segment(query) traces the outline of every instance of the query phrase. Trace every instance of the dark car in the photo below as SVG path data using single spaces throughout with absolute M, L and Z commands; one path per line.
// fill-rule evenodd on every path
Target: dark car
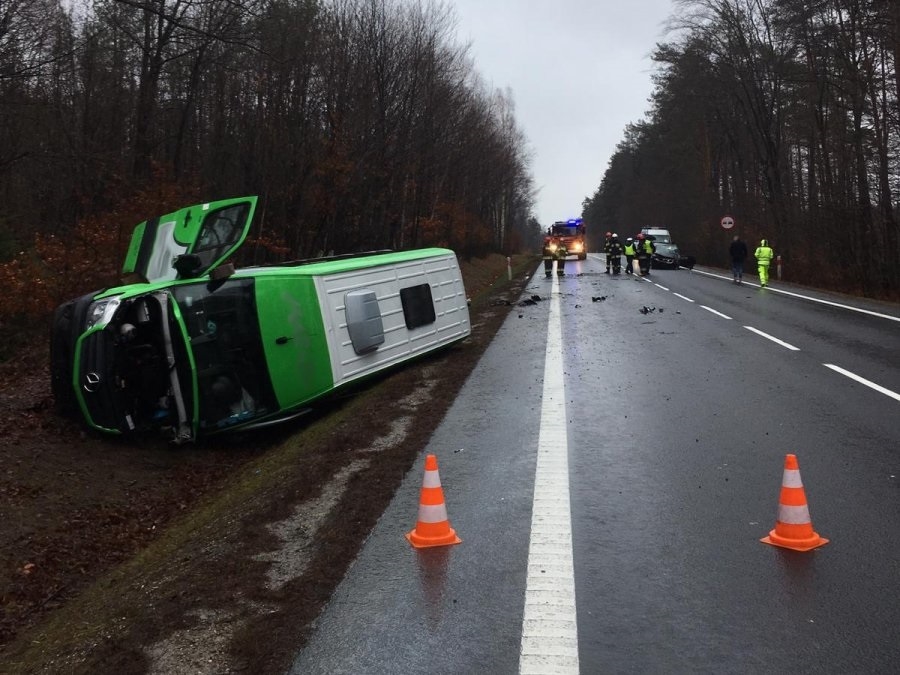
M 654 269 L 678 269 L 681 264 L 682 257 L 676 244 L 668 243 L 661 243 L 656 241 L 654 242 L 656 250 L 651 257 L 651 267 Z
M 696 263 L 696 258 L 693 256 L 685 255 L 681 255 L 680 262 L 680 266 L 689 269 L 693 269 Z

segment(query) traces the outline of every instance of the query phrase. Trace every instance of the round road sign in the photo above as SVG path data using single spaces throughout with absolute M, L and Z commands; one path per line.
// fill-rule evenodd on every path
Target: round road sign
M 731 216 L 725 215 L 721 221 L 721 225 L 724 229 L 728 230 L 735 226 L 734 220 Z

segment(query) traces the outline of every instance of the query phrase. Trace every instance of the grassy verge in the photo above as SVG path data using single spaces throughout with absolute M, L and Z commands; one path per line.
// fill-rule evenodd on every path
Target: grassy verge
M 514 304 L 536 263 L 536 256 L 515 257 L 509 270 L 503 256 L 461 263 L 472 314 L 473 335 L 462 344 L 390 374 L 297 425 L 238 437 L 228 451 L 241 453 L 242 445 L 258 454 L 225 477 L 213 490 L 198 498 L 153 541 L 131 559 L 106 572 L 12 643 L 2 652 L 3 672 L 131 673 L 162 672 L 166 649 L 185 672 L 283 672 L 350 562 L 506 316 L 508 309 L 491 301 L 499 296 Z M 282 587 L 273 590 L 264 583 L 270 564 L 258 557 L 277 549 L 279 543 L 269 527 L 322 495 L 324 486 L 348 465 L 359 465 L 335 507 L 323 515 L 304 571 Z M 374 462 L 372 449 L 391 436 L 394 423 L 414 414 L 401 442 L 383 444 Z M 416 390 L 439 392 L 413 412 L 402 402 Z M 218 621 L 222 645 L 210 655 L 210 632 Z M 203 663 L 190 661 L 203 656 Z

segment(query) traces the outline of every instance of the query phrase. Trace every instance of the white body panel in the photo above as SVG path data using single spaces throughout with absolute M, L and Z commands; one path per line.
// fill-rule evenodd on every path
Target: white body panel
M 467 337 L 471 331 L 467 301 L 457 261 L 454 255 L 440 255 L 429 258 L 316 277 L 315 283 L 325 329 L 334 383 L 336 387 Z M 363 354 L 356 354 L 348 331 L 344 305 L 346 292 L 370 290 L 376 294 L 384 329 L 384 341 L 378 348 Z M 431 288 L 435 317 L 434 323 L 408 329 L 400 296 L 401 289 L 427 283 Z

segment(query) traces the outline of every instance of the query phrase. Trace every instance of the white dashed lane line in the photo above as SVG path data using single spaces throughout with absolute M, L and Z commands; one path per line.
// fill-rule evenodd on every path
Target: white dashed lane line
M 893 391 L 833 364 L 824 363 L 824 366 L 848 378 L 895 400 L 900 401 L 900 393 Z M 807 296 L 778 289 L 770 289 L 786 295 L 852 311 L 894 321 L 900 321 L 898 317 Z M 751 326 L 744 326 L 744 328 L 785 348 L 792 351 L 800 351 L 800 348 L 764 332 Z M 733 318 L 701 303 L 700 307 L 716 315 L 728 320 Z M 674 291 L 672 294 L 686 301 L 693 303 L 695 301 Z M 669 289 L 658 284 L 654 284 L 663 290 L 669 291 Z M 720 277 L 718 275 L 704 273 L 708 276 Z
M 795 292 L 790 291 L 769 285 L 765 288 L 767 292 L 780 294 L 808 301 L 855 312 L 879 318 L 896 322 L 900 322 L 900 316 L 893 315 L 866 309 L 810 296 Z M 731 281 L 730 277 L 704 271 L 695 268 L 692 273 L 714 278 Z M 743 285 L 751 286 L 756 288 L 760 287 L 758 285 L 744 280 Z
M 775 337 L 757 329 L 751 326 L 744 326 L 744 328 L 776 343 L 790 350 L 795 351 L 799 351 L 799 348 L 792 345 Z
M 879 385 L 835 365 L 826 363 L 824 366 L 849 378 L 874 390 L 898 401 L 900 401 L 900 394 Z
M 712 308 L 705 305 L 699 305 L 704 309 L 716 315 L 728 320 L 733 318 L 720 312 Z

